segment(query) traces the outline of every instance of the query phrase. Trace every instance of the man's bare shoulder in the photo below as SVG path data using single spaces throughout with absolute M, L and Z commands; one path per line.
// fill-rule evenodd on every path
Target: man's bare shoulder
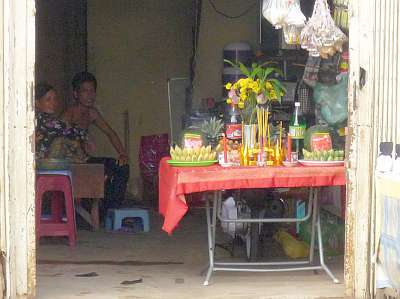
M 91 107 L 89 110 L 90 119 L 93 121 L 97 120 L 97 119 L 102 116 L 101 115 L 99 111 L 96 107 Z

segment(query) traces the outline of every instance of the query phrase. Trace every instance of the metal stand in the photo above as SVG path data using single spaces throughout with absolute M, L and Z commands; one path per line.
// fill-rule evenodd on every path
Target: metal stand
M 274 272 L 293 271 L 316 270 L 324 270 L 333 281 L 335 283 L 339 283 L 339 281 L 325 264 L 324 258 L 320 218 L 319 211 L 318 200 L 319 188 L 310 188 L 309 202 L 307 214 L 303 219 L 289 218 L 237 219 L 224 219 L 221 215 L 221 206 L 222 204 L 221 191 L 214 191 L 213 207 L 211 208 L 209 199 L 207 197 L 206 204 L 207 227 L 208 237 L 209 259 L 209 266 L 204 283 L 204 285 L 209 285 L 209 281 L 213 272 L 218 271 L 232 271 L 255 272 Z M 215 262 L 215 237 L 216 233 L 217 217 L 221 222 L 260 223 L 266 222 L 270 223 L 287 222 L 305 222 L 312 216 L 312 223 L 310 249 L 309 259 L 305 261 L 269 262 Z M 320 265 L 314 265 L 315 233 L 318 238 L 318 246 L 320 261 Z M 284 266 L 280 268 L 264 267 L 266 266 Z

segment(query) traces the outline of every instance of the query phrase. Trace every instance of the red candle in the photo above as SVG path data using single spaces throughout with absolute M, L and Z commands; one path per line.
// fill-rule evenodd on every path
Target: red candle
M 292 162 L 291 152 L 292 144 L 292 139 L 289 133 L 287 136 L 287 161 Z

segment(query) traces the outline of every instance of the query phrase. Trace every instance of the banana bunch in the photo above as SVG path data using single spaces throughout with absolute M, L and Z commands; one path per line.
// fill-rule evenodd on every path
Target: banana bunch
M 327 161 L 340 161 L 344 160 L 344 151 L 342 150 L 316 151 L 310 152 L 304 149 L 303 148 L 303 153 L 305 161 L 306 160 Z
M 171 145 L 170 150 L 170 155 L 173 161 L 179 161 L 194 162 L 207 161 L 216 160 L 216 152 L 212 150 L 210 145 L 206 147 L 204 146 L 203 146 L 199 148 L 191 149 L 193 148 L 183 148 L 183 149 L 178 146 L 172 147 Z

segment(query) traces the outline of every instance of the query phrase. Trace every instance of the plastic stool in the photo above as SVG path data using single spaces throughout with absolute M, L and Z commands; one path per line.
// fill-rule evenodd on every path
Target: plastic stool
M 150 229 L 149 216 L 148 210 L 144 209 L 136 208 L 126 208 L 124 209 L 110 209 L 107 211 L 106 224 L 105 222 L 106 229 L 115 231 L 121 229 L 124 218 L 141 218 L 143 226 L 143 231 L 148 233 Z
M 69 175 L 43 174 L 38 174 L 36 178 L 36 237 L 38 242 L 41 236 L 67 236 L 69 240 L 69 246 L 76 246 L 76 232 L 75 215 L 71 181 Z M 45 192 L 53 192 L 51 200 L 51 215 L 50 219 L 42 220 L 42 205 L 43 201 L 42 199 Z M 59 192 L 64 193 L 66 218 L 66 222 L 62 222 L 62 197 L 55 192 Z

